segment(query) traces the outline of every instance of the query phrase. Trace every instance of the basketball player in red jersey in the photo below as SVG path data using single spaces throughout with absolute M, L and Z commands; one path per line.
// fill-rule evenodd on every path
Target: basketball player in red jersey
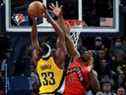
M 48 12 L 49 11 L 45 9 L 45 11 L 46 17 L 51 25 L 52 25 L 56 32 L 58 38 L 57 39 L 56 47 L 57 47 L 55 52 L 52 55 L 51 50 L 51 48 L 49 44 L 45 43 L 39 44 L 37 32 L 36 20 L 37 19 L 33 17 L 29 17 L 31 18 L 33 23 L 32 25 L 31 40 L 33 49 L 32 54 L 32 59 L 36 66 L 36 72 L 38 73 L 39 81 L 40 79 L 39 95 L 53 95 L 57 92 L 60 87 L 62 83 L 60 83 L 64 80 L 63 78 L 64 74 L 63 72 L 65 60 L 66 55 L 65 44 L 65 39 L 63 31 L 60 27 L 53 19 Z
M 58 20 L 57 21 L 61 28 L 63 29 L 65 37 L 65 41 L 66 43 L 67 49 L 69 53 L 72 58 L 72 63 L 69 65 L 66 77 L 65 84 L 65 90 L 63 94 L 64 95 L 86 95 L 86 91 L 87 91 L 89 87 L 93 89 L 93 90 L 97 92 L 100 88 L 99 83 L 97 79 L 97 75 L 95 71 L 94 71 L 92 67 L 93 67 L 93 58 L 91 53 L 83 47 L 81 47 L 77 50 L 74 46 L 73 42 L 70 38 L 68 33 L 70 29 L 69 28 L 65 26 L 63 17 L 61 11 L 61 9 L 57 6 L 53 6 L 55 5 L 49 7 L 53 10 L 55 9 L 58 12 L 56 13 L 60 12 L 59 15 L 55 15 L 58 16 Z

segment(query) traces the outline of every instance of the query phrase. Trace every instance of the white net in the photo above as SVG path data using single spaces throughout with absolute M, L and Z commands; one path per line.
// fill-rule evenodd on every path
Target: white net
M 78 32 L 70 32 L 69 34 L 72 40 L 73 40 L 74 46 L 76 49 L 78 44 L 79 38 L 81 31 L 76 31 Z M 73 27 L 83 25 L 83 22 L 78 20 L 66 20 L 65 23 L 67 26 L 72 28 Z
M 79 42 L 80 31 L 76 31 L 78 32 L 71 32 L 69 33 L 72 40 L 73 40 L 74 46 L 76 48 L 77 48 L 78 40 Z

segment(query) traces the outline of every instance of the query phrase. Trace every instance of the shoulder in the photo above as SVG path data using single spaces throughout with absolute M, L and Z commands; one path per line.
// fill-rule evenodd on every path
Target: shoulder
M 79 57 L 75 56 L 76 57 L 71 58 L 71 61 L 70 66 L 79 66 L 78 62 L 79 63 L 80 63 L 79 60 L 80 62 Z

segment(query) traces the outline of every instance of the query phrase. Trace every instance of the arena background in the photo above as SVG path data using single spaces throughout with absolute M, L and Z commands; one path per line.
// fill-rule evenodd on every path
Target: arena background
M 0 95 L 32 95 L 34 93 L 33 88 L 32 82 L 35 82 L 32 78 L 34 70 L 34 67 L 31 62 L 31 47 L 30 36 L 30 32 L 22 32 L 6 31 L 6 27 L 5 18 L 6 18 L 5 11 L 5 0 L 1 0 L 0 3 Z M 91 33 L 81 33 L 79 41 L 80 46 L 83 45 L 88 49 L 93 51 L 94 55 L 95 62 L 94 63 L 94 67 L 97 72 L 99 77 L 99 81 L 102 83 L 103 81 L 112 83 L 112 91 L 116 93 L 117 89 L 121 86 L 125 88 L 126 90 L 126 26 L 125 28 L 126 22 L 126 0 L 121 0 L 119 6 L 119 29 L 118 33 L 109 33 L 109 31 L 106 31 L 106 33 L 99 33 L 93 32 L 93 28 Z M 84 4 L 86 4 L 83 10 L 84 12 L 86 11 L 85 15 L 82 16 L 84 17 L 89 26 L 93 26 L 95 27 L 99 26 L 99 15 L 102 17 L 111 17 L 113 16 L 113 12 L 109 10 L 108 6 L 110 7 L 108 2 L 110 2 L 113 0 L 83 0 Z M 49 40 L 50 45 L 51 44 L 52 48 L 56 48 L 55 47 L 56 36 L 54 32 L 45 33 L 39 32 L 39 40 L 42 41 Z M 17 0 L 13 0 L 12 4 L 15 4 L 17 10 L 20 4 L 24 5 L 23 7 L 25 7 L 24 2 L 26 2 L 25 4 L 30 4 L 28 3 L 32 0 L 20 0 L 21 2 Z M 64 0 L 67 2 L 65 3 L 73 2 L 77 2 L 77 0 Z M 90 11 L 92 10 L 91 6 L 95 9 L 97 10 L 95 14 Z M 68 16 L 74 17 L 74 13 L 68 15 L 66 14 L 66 18 L 70 18 Z M 105 13 L 105 11 L 109 12 L 110 13 Z M 24 23 L 28 25 L 30 24 Z M 14 25 L 16 25 L 15 22 Z M 42 22 L 37 22 L 40 23 Z

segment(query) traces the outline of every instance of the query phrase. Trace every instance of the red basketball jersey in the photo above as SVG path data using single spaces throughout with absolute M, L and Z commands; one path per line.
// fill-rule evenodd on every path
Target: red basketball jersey
M 88 66 L 90 65 L 86 64 L 83 64 L 85 63 L 81 64 L 82 62 L 80 61 L 83 61 L 79 58 L 75 58 L 71 64 L 70 64 L 66 78 L 65 85 L 65 90 L 63 95 L 85 95 L 88 85 L 89 75 L 89 71 Z M 82 76 L 83 80 L 82 81 L 80 80 Z M 74 68 L 75 68 L 74 70 L 70 70 Z

